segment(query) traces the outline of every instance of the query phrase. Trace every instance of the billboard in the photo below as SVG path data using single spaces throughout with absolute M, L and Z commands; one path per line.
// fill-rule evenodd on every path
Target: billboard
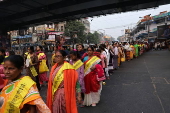
M 130 29 L 125 29 L 125 34 L 128 34 L 132 31 Z
M 170 39 L 170 25 L 164 25 L 160 26 L 157 26 L 157 35 L 158 37 L 156 38 L 161 39 Z

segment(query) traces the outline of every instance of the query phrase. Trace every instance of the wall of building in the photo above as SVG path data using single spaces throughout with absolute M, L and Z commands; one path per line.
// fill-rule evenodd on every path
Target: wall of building
M 89 23 L 88 19 L 85 19 L 83 18 L 79 20 L 80 23 L 81 21 L 82 25 L 83 23 L 86 29 L 84 32 L 88 34 L 90 31 L 90 21 Z
M 66 22 L 61 22 L 57 24 L 55 24 L 55 31 L 63 31 L 61 32 L 65 31 L 65 28 Z

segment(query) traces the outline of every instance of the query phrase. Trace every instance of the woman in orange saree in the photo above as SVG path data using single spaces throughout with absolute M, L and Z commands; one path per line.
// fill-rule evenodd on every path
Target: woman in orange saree
M 78 75 L 76 71 L 72 65 L 67 62 L 64 61 L 64 60 L 66 56 L 66 52 L 62 50 L 60 50 L 56 52 L 55 57 L 56 63 L 52 68 L 50 74 L 49 82 L 48 83 L 47 100 L 47 104 L 50 109 L 51 109 L 52 113 L 77 113 L 76 98 L 76 83 L 78 79 Z M 79 93 L 78 96 L 80 97 L 81 93 Z M 81 98 L 79 98 L 81 102 Z
M 130 46 L 131 48 L 130 58 L 133 59 L 133 58 L 135 54 L 135 46 L 134 48 L 133 44 L 132 42 Z
M 9 81 L 6 81 L 6 85 L 2 90 L 0 94 L 0 113 L 28 113 L 26 112 L 33 113 L 51 113 L 50 109 L 48 108 L 42 99 L 39 93 L 35 83 L 29 76 L 23 76 L 21 73 L 23 69 L 24 65 L 24 60 L 21 56 L 17 55 L 12 55 L 14 56 L 10 56 L 4 60 L 4 72 L 7 80 Z
M 85 96 L 84 100 L 83 105 L 90 106 L 90 105 L 94 106 L 98 103 L 100 99 L 101 87 L 101 82 L 98 81 L 97 78 L 101 78 L 97 75 L 97 70 L 102 70 L 102 68 L 102 67 L 98 65 L 101 61 L 102 60 L 95 56 L 93 56 L 94 48 L 92 47 L 88 47 L 87 52 L 88 50 L 88 56 L 85 57 L 83 61 L 84 61 L 85 67 L 85 75 L 84 79 L 85 83 L 85 87 L 86 91 L 85 92 Z M 104 75 L 104 70 L 103 73 L 100 75 Z

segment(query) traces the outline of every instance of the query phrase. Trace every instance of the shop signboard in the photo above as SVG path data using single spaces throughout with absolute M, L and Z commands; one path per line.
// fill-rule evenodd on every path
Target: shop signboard
M 131 30 L 129 29 L 125 29 L 125 34 L 129 34 Z
M 36 29 L 37 33 L 43 33 L 45 26 L 43 25 L 39 25 L 41 26 L 37 26 Z
M 15 38 L 13 39 L 11 40 L 13 41 L 17 41 L 17 39 Z
M 47 28 L 44 30 L 49 31 L 55 31 L 55 29 L 53 28 Z
M 70 37 L 65 37 L 66 40 L 67 38 L 67 40 L 72 38 Z
M 40 36 L 44 35 L 42 34 L 44 33 L 38 33 L 35 35 Z
M 153 16 L 152 18 L 155 19 L 162 18 L 166 16 L 170 16 L 170 12 L 166 12 L 168 13 L 162 13 L 158 15 Z
M 10 31 L 11 37 L 12 38 L 16 38 L 18 35 L 18 31 L 16 30 L 12 31 Z
M 146 15 L 146 17 L 145 15 L 141 21 L 142 22 L 148 21 L 153 19 L 152 18 L 150 15 Z
M 159 39 L 166 39 L 170 38 L 170 25 L 161 25 L 163 26 L 158 26 L 157 29 L 157 35 Z
M 150 31 L 153 32 L 157 31 L 157 28 L 154 28 Z
M 19 45 L 12 45 L 12 47 L 19 47 Z
M 33 36 L 31 35 L 30 35 L 18 36 L 20 35 L 16 36 L 12 36 L 11 38 L 13 39 L 18 38 L 31 38 Z
M 49 32 L 48 35 L 60 35 L 64 34 L 64 32 Z
M 47 40 L 50 41 L 55 41 L 55 39 L 56 35 L 49 35 Z
M 33 33 L 32 36 L 32 43 L 33 43 L 37 42 L 37 38 L 38 38 L 36 33 Z
M 19 36 L 11 36 L 12 39 L 14 39 L 18 37 Z

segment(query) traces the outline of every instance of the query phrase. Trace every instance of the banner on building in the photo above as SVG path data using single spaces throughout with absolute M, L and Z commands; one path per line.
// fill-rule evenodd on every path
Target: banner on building
M 63 32 L 48 32 L 48 35 L 63 35 L 65 33 Z
M 170 12 L 167 12 L 163 11 L 165 12 L 160 12 L 160 14 L 158 15 L 153 16 L 152 18 L 155 19 L 162 18 L 168 16 L 170 16 Z
M 125 29 L 125 34 L 129 34 L 131 30 L 129 29 Z
M 146 17 L 145 15 L 141 21 L 142 22 L 149 21 L 147 20 L 152 20 L 153 17 L 149 16 L 151 15 L 146 15 Z
M 49 35 L 47 41 L 55 41 L 56 39 L 56 35 Z
M 53 28 L 47 28 L 44 30 L 49 31 L 55 31 L 55 29 Z
M 161 25 L 163 26 L 158 26 L 157 28 L 157 32 L 158 38 L 166 39 L 170 39 L 170 25 Z

